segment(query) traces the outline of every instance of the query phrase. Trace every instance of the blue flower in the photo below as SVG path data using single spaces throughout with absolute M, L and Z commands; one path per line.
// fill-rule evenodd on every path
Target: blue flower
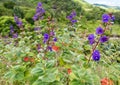
M 10 34 L 13 34 L 14 32 L 14 28 L 12 24 L 10 27 Z
M 56 42 L 57 40 L 56 36 L 53 40 L 54 41 Z
M 71 20 L 72 24 L 76 23 L 78 21 L 76 20 Z
M 50 46 L 46 47 L 48 48 L 48 50 L 52 51 L 52 47 Z
M 115 20 L 115 16 L 113 14 L 111 17 L 112 22 L 113 21 Z
M 33 20 L 36 21 L 39 19 L 42 19 L 43 17 L 43 15 L 45 12 L 44 8 L 42 8 L 42 4 L 43 3 L 39 2 L 36 9 L 36 13 L 33 17 Z
M 102 20 L 105 24 L 106 23 L 110 20 L 110 16 L 107 14 L 103 14 L 102 16 Z
M 49 34 L 45 33 L 44 36 L 44 43 L 46 43 L 49 39 Z
M 39 1 L 37 7 L 42 7 L 42 3 L 40 2 Z
M 92 54 L 92 59 L 95 61 L 99 61 L 100 59 L 100 52 L 97 50 L 95 50 Z
M 104 32 L 103 28 L 99 27 L 96 29 L 96 34 L 103 34 Z
M 38 27 L 34 28 L 34 31 L 39 31 L 40 29 L 41 28 Z
M 103 43 L 107 41 L 108 41 L 108 37 L 107 36 L 104 36 L 100 37 L 100 42 Z
M 12 36 L 13 38 L 17 38 L 18 36 L 17 32 L 16 34 L 15 32 Z
M 88 38 L 90 45 L 94 44 L 95 40 L 95 38 L 94 34 L 90 34 L 89 36 L 88 34 Z
M 94 34 L 89 34 L 88 36 L 88 40 L 94 40 L 95 37 Z

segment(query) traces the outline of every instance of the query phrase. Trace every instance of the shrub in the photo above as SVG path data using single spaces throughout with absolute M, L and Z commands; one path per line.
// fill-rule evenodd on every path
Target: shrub
M 16 4 L 12 1 L 6 1 L 8 2 L 4 2 L 3 4 L 5 8 L 9 9 L 13 9 L 15 5 Z

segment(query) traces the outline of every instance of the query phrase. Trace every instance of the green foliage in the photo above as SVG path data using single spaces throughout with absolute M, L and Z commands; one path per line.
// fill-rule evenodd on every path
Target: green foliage
M 2 6 L 0 6 L 0 16 L 12 16 L 13 15 L 13 11 L 5 8 Z
M 15 5 L 16 4 L 12 1 L 6 1 L 8 2 L 4 2 L 3 5 L 5 8 L 9 9 L 13 9 Z
M 18 8 L 20 7 L 15 6 L 13 10 L 14 14 L 15 15 L 19 17 L 19 18 L 23 18 L 24 17 L 24 13 L 23 13 L 22 9 Z

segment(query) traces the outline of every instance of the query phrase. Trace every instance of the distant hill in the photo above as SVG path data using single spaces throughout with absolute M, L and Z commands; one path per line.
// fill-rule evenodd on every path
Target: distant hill
M 102 4 L 98 4 L 97 3 L 93 4 L 93 5 L 107 9 L 111 8 L 112 9 L 120 10 L 120 6 L 111 6 Z

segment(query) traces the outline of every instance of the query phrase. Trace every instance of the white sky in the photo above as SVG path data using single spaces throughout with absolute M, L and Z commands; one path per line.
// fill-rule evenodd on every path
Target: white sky
M 92 4 L 95 3 L 103 4 L 113 6 L 120 6 L 120 0 L 84 0 Z

